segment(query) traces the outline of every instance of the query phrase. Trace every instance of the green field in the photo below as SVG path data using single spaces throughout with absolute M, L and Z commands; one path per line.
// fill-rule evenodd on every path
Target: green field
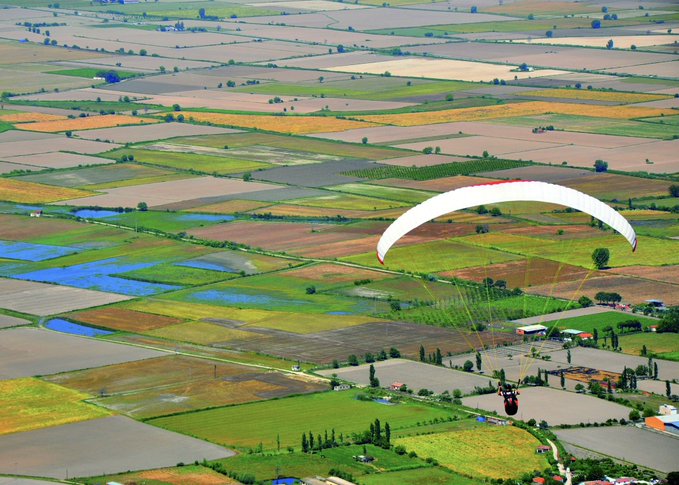
M 602 237 L 577 240 L 550 240 L 496 233 L 490 233 L 465 237 L 455 240 L 484 247 L 492 248 L 512 253 L 554 260 L 587 268 L 592 268 L 591 256 L 594 249 L 602 247 L 610 250 L 611 257 L 609 263 L 609 267 L 617 267 L 635 265 L 656 265 L 675 264 L 679 263 L 679 252 L 676 251 L 675 242 L 671 240 L 659 239 L 642 236 L 638 238 L 639 242 L 637 251 L 633 253 L 629 244 L 620 234 L 602 233 Z
M 118 274 L 117 276 L 136 280 L 176 285 L 195 286 L 209 284 L 236 277 L 238 275 L 228 272 L 208 270 L 165 263 L 162 263 L 157 265 L 125 273 Z
M 391 472 L 367 475 L 361 478 L 361 483 L 365 485 L 392 485 L 397 483 L 403 485 L 481 485 L 483 481 L 462 476 L 446 470 L 443 468 L 436 467 L 434 468 L 423 468 Z
M 531 162 L 523 162 L 504 160 L 491 160 L 481 159 L 467 162 L 459 162 L 421 167 L 409 167 L 395 166 L 356 170 L 346 172 L 346 175 L 369 179 L 379 179 L 394 178 L 412 180 L 430 180 L 439 178 L 463 175 L 470 175 L 490 171 L 503 170 L 531 165 Z
M 111 221 L 129 227 L 142 227 L 172 233 L 182 232 L 192 228 L 211 226 L 229 220 L 230 216 L 218 216 L 210 215 L 203 217 L 202 215 L 194 213 L 189 214 L 178 212 L 146 211 L 131 211 L 109 219 Z
M 679 361 L 679 334 L 673 333 L 638 333 L 633 335 L 621 336 L 619 340 L 619 344 L 625 354 L 640 355 L 643 346 L 645 345 L 649 353 L 655 354 L 658 358 L 676 361 Z
M 407 246 L 395 246 L 389 252 L 384 263 L 385 269 L 422 273 L 433 273 L 458 269 L 504 262 L 520 259 L 522 258 L 516 255 L 491 249 L 482 249 L 466 244 L 449 240 L 441 240 L 433 242 Z M 373 252 L 342 259 L 369 266 L 380 267 L 380 263 Z
M 362 446 L 352 445 L 327 449 L 315 454 L 290 453 L 268 454 L 242 454 L 231 458 L 215 461 L 222 464 L 226 470 L 239 473 L 254 474 L 257 480 L 264 482 L 282 476 L 290 477 L 325 476 L 331 468 L 340 469 L 351 474 L 355 477 L 362 476 L 360 483 L 364 483 L 364 479 L 384 471 L 397 470 L 423 469 L 420 475 L 431 473 L 433 468 L 420 459 L 397 455 L 393 450 L 387 450 L 371 445 L 366 445 L 365 449 L 368 455 L 374 457 L 375 461 L 369 464 L 358 462 L 353 457 L 364 453 Z
M 442 465 L 456 472 L 471 476 L 494 478 L 503 478 L 516 477 L 534 470 L 543 470 L 548 464 L 544 455 L 537 455 L 534 450 L 541 443 L 528 432 L 512 426 L 502 427 L 480 424 L 474 428 L 423 436 L 414 436 L 397 439 L 396 443 L 416 452 L 422 457 L 432 457 Z
M 244 448 L 257 446 L 261 443 L 265 449 L 275 449 L 279 433 L 281 446 L 299 448 L 302 433 L 311 431 L 317 434 L 334 428 L 338 437 L 341 432 L 347 437 L 352 433 L 364 431 L 377 417 L 382 423 L 389 422 L 393 431 L 406 427 L 414 426 L 417 422 L 434 418 L 445 419 L 451 414 L 447 410 L 410 402 L 389 406 L 370 401 L 356 400 L 356 391 L 322 393 L 221 408 L 150 420 L 151 424 L 227 446 Z
M 50 74 L 55 74 L 68 76 L 81 77 L 92 79 L 99 73 L 107 69 L 87 68 L 80 68 L 78 69 L 67 69 L 63 70 L 49 71 Z M 141 75 L 140 73 L 110 69 L 111 71 L 115 71 L 117 73 L 121 80 L 139 76 Z
M 125 185 L 118 182 L 135 180 L 135 185 L 138 180 L 144 183 L 164 180 L 169 175 L 175 176 L 174 172 L 154 167 L 149 167 L 124 163 L 64 170 L 49 171 L 33 175 L 21 176 L 17 179 L 31 182 L 77 188 L 86 187 L 113 186 Z
M 237 89 L 243 92 L 285 96 L 344 97 L 358 99 L 381 100 L 403 99 L 422 96 L 439 95 L 444 96 L 458 91 L 475 88 L 476 84 L 459 81 L 436 81 L 412 79 L 409 86 L 404 79 L 389 79 L 382 77 L 366 75 L 362 78 L 351 80 L 324 81 L 323 83 L 306 84 L 266 83 Z
M 328 187 L 329 190 L 382 199 L 392 200 L 412 204 L 420 203 L 437 194 L 432 192 L 401 188 L 355 183 L 351 183 L 330 187 Z
M 645 317 L 641 315 L 628 313 L 616 312 L 609 312 L 570 318 L 563 319 L 556 322 L 557 326 L 562 330 L 569 329 L 575 329 L 590 333 L 596 328 L 600 333 L 605 326 L 611 326 L 619 334 L 616 324 L 630 320 L 639 320 L 644 327 L 657 324 L 657 320 Z
M 190 153 L 125 148 L 108 152 L 102 156 L 118 160 L 124 156 L 132 155 L 137 162 L 164 167 L 209 174 L 217 174 L 224 175 L 258 170 L 271 167 L 270 164 L 254 161 L 234 159 L 226 157 Z
M 173 325 L 145 332 L 144 333 L 150 335 L 170 340 L 207 345 L 214 343 L 225 342 L 230 340 L 247 338 L 252 335 L 239 330 L 227 328 L 216 324 L 205 322 L 187 322 L 182 324 Z
M 518 126 L 535 127 L 553 125 L 556 130 L 560 130 L 608 135 L 640 137 L 663 139 L 673 139 L 674 133 L 658 122 L 649 122 L 658 118 L 639 121 L 605 118 L 598 118 L 583 116 L 555 114 L 546 114 L 537 116 L 505 118 L 496 120 L 497 123 L 506 124 L 512 126 Z M 672 119 L 668 116 L 667 120 Z
M 83 111 L 91 111 L 98 112 L 102 111 L 109 112 L 117 112 L 115 113 L 138 110 L 139 114 L 144 114 L 145 110 L 164 111 L 170 109 L 163 106 L 150 104 L 119 101 L 95 101 L 80 100 L 28 101 L 11 99 L 8 105 L 14 104 L 16 105 L 35 106 Z

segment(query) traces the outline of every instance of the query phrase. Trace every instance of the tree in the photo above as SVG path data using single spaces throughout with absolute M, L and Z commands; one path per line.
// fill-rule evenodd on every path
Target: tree
M 375 368 L 373 364 L 371 364 L 369 370 L 369 379 L 370 387 L 377 388 L 380 386 L 380 382 L 378 378 L 375 375 Z
M 424 345 L 420 345 L 419 352 L 419 360 L 422 362 L 426 362 L 426 357 L 425 350 L 423 346 Z
M 480 353 L 478 352 L 476 352 L 476 367 L 478 371 L 481 371 L 482 367 L 482 358 Z
M 201 19 L 205 19 L 206 15 L 206 13 L 205 8 L 200 8 L 198 12 L 199 18 Z
M 368 137 L 363 137 L 362 140 L 362 144 L 367 144 L 368 142 Z
M 309 285 L 311 286 L 306 287 L 306 294 L 311 295 L 316 293 L 316 287 L 313 285 Z
M 552 38 L 553 36 L 553 31 L 551 30 L 547 30 L 545 34 L 547 38 Z
M 597 29 L 601 28 L 601 21 L 597 19 L 596 19 L 591 22 L 591 26 L 593 29 Z
M 593 305 L 593 301 L 588 297 L 584 295 L 578 299 L 578 304 L 582 307 L 584 308 L 589 307 Z
M 309 449 L 309 444 L 307 438 L 306 433 L 303 433 L 302 436 L 302 442 L 301 440 L 302 449 L 303 453 L 308 453 Z
M 228 82 L 227 80 L 226 86 L 230 88 L 235 87 L 236 85 L 235 81 L 231 80 L 229 80 Z
M 679 185 L 675 184 L 669 186 L 668 190 L 671 197 L 679 197 Z
M 401 356 L 400 352 L 397 348 L 393 347 L 391 347 L 389 352 L 389 356 L 392 358 L 400 358 Z
M 146 56 L 148 52 L 147 51 L 146 49 L 141 49 L 139 52 L 140 56 Z
M 679 471 L 673 471 L 668 473 L 666 478 L 667 482 L 667 485 L 679 485 Z
M 463 365 L 463 370 L 467 372 L 472 372 L 474 365 L 471 360 L 466 360 Z
M 442 358 L 442 354 L 440 348 L 436 348 L 435 361 L 436 365 L 443 365 Z
M 401 305 L 399 300 L 394 300 L 390 302 L 390 307 L 392 311 L 400 311 L 401 309 Z
M 614 41 L 611 39 L 609 39 L 606 45 L 607 50 L 608 49 L 612 49 L 614 46 Z
M 354 366 L 358 366 L 359 364 L 357 356 L 355 354 L 351 354 L 350 356 L 349 354 L 347 361 L 349 365 Z
M 142 201 L 137 204 L 137 209 L 140 211 L 144 212 L 148 210 L 148 206 L 147 203 Z
M 567 361 L 570 365 L 571 361 L 571 353 L 570 349 L 567 349 Z
M 603 160 L 599 159 L 597 160 L 596 160 L 593 166 L 594 166 L 596 172 L 600 173 L 602 172 L 606 172 L 608 168 L 608 163 Z
M 594 265 L 597 269 L 601 269 L 606 268 L 610 258 L 610 251 L 606 248 L 596 248 L 592 254 L 592 258 Z
M 679 333 L 679 306 L 675 306 L 669 308 L 664 314 L 662 319 L 657 328 L 657 332 L 661 333 L 664 332 Z
M 471 6 L 470 11 L 470 13 L 474 13 L 473 14 L 478 12 L 478 7 L 476 6 Z
M 340 44 L 337 47 L 337 52 L 340 53 L 344 53 L 345 51 L 344 45 Z
M 665 381 L 666 393 L 666 397 L 669 398 L 671 397 L 671 385 L 669 380 L 667 380 Z
M 364 359 L 366 363 L 372 363 L 376 361 L 375 357 L 372 353 L 368 352 L 367 354 L 366 352 Z
M 562 388 L 565 388 L 565 376 L 563 371 L 561 371 L 560 376 L 560 384 Z
M 252 177 L 252 176 L 250 172 L 247 172 L 243 174 L 242 179 L 247 182 L 251 181 Z

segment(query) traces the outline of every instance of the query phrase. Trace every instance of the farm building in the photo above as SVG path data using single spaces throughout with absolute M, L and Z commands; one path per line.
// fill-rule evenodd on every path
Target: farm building
M 550 452 L 551 448 L 550 446 L 545 445 L 541 445 L 536 448 L 536 453 L 540 454 L 544 454 Z
M 390 387 L 390 390 L 395 391 L 399 391 L 404 385 L 403 383 L 396 381 L 392 383 Z
M 516 333 L 519 335 L 529 336 L 532 335 L 538 335 L 545 336 L 547 329 L 544 325 L 536 324 L 534 325 L 529 325 L 516 328 Z
M 655 416 L 646 418 L 645 423 L 648 427 L 656 430 L 661 431 L 667 432 L 679 435 L 679 415 L 675 414 L 673 415 L 667 415 Z
M 676 415 L 677 411 L 676 407 L 669 404 L 664 404 L 660 406 L 659 407 L 659 414 L 664 415 Z

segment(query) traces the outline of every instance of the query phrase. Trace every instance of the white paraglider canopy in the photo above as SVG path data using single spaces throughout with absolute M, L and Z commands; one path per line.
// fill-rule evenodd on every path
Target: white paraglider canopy
M 588 214 L 603 222 L 624 236 L 632 246 L 633 251 L 636 250 L 637 242 L 635 231 L 625 218 L 609 206 L 595 198 L 573 189 L 545 182 L 516 180 L 512 181 L 491 182 L 487 184 L 465 187 L 437 195 L 410 209 L 393 222 L 383 234 L 377 245 L 377 256 L 382 265 L 388 251 L 400 238 L 421 225 L 436 218 L 458 210 L 488 204 L 513 201 L 532 201 L 550 203 L 566 206 Z

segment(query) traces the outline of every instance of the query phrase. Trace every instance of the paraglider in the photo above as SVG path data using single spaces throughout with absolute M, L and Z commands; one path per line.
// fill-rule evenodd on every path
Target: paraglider
M 545 182 L 533 181 L 512 180 L 465 187 L 439 194 L 408 210 L 393 222 L 382 235 L 377 246 L 377 256 L 380 263 L 384 264 L 385 257 L 392 246 L 409 232 L 430 221 L 449 213 L 468 208 L 489 204 L 516 201 L 532 201 L 556 204 L 572 208 L 588 214 L 606 224 L 622 235 L 632 245 L 632 251 L 636 250 L 637 242 L 635 231 L 626 219 L 612 208 L 595 198 L 573 189 Z M 509 416 L 517 414 L 519 405 L 518 394 L 518 386 L 499 382 L 497 393 L 504 398 L 504 410 Z
M 377 256 L 382 265 L 388 251 L 400 238 L 421 225 L 440 216 L 463 209 L 488 204 L 515 201 L 530 201 L 550 203 L 566 206 L 586 213 L 605 223 L 624 236 L 631 245 L 633 250 L 636 250 L 637 242 L 635 231 L 626 219 L 612 208 L 595 198 L 573 189 L 545 182 L 515 180 L 509 181 L 492 182 L 487 184 L 465 187 L 437 195 L 410 209 L 393 222 L 382 235 L 377 246 Z

